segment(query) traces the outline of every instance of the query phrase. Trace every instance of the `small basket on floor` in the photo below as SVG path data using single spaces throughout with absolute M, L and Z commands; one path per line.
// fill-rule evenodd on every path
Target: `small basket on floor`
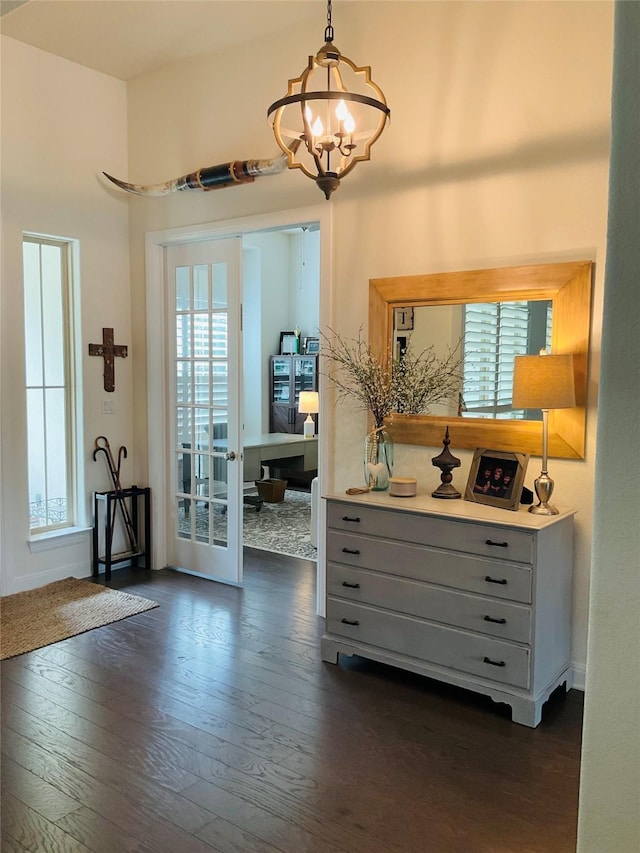
M 275 479 L 255 480 L 255 485 L 258 491 L 259 496 L 265 503 L 277 503 L 283 501 L 287 484 L 287 480 Z

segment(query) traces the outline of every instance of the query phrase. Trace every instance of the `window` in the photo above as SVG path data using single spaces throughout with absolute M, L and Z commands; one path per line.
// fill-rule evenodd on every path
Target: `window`
M 543 347 L 549 349 L 551 333 L 551 300 L 528 301 L 466 304 L 464 312 L 463 399 L 464 403 L 462 415 L 468 417 L 506 419 L 524 418 L 525 412 L 512 409 L 513 372 L 515 356 L 536 353 Z
M 73 367 L 71 263 L 71 242 L 26 235 L 23 240 L 25 328 L 25 349 L 30 533 L 41 533 L 74 525 L 75 401 L 73 397 Z

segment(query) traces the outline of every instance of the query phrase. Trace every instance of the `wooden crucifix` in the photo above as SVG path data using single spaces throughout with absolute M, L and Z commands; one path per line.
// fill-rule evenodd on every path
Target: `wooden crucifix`
M 126 345 L 114 345 L 114 332 L 113 328 L 103 328 L 102 331 L 103 340 L 102 344 L 89 344 L 89 355 L 94 356 L 100 356 L 104 358 L 104 390 L 112 393 L 115 389 L 115 378 L 114 357 L 121 357 L 126 358 L 128 354 L 128 349 Z

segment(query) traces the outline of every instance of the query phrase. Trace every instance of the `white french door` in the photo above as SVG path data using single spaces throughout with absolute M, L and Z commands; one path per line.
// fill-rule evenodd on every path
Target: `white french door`
M 166 469 L 169 473 L 167 495 L 167 518 L 170 526 L 167 545 L 168 564 L 217 581 L 238 584 L 242 582 L 242 551 L 241 370 L 241 331 L 240 327 L 242 242 L 238 237 L 172 245 L 165 249 L 167 370 L 168 383 Z

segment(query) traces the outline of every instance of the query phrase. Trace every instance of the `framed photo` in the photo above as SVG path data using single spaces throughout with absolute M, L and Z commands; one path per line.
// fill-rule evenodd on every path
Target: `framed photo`
M 488 449 L 478 448 L 474 452 L 465 493 L 466 500 L 515 511 L 519 506 L 529 454 L 506 452 Z
M 298 354 L 298 345 L 299 339 L 294 331 L 280 331 L 280 355 L 294 354 Z
M 396 331 L 408 331 L 414 329 L 414 307 L 401 307 L 394 309 L 394 327 Z
M 304 352 L 306 355 L 313 354 L 319 354 L 320 350 L 320 339 L 317 337 L 306 337 L 304 340 Z

